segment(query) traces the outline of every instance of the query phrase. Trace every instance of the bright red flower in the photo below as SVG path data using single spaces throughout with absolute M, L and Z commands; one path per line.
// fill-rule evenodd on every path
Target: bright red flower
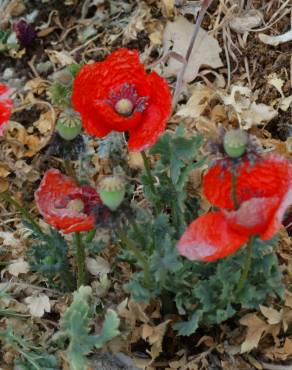
M 180 254 L 192 260 L 212 261 L 230 255 L 247 242 L 250 236 L 257 235 L 263 240 L 267 240 L 273 237 L 278 231 L 285 211 L 292 202 L 292 166 L 289 161 L 277 155 L 270 155 L 258 159 L 255 163 L 250 163 L 245 159 L 237 169 L 236 180 L 236 197 L 239 207 L 235 209 L 231 197 L 231 181 L 232 175 L 230 169 L 222 167 L 220 160 L 208 170 L 204 177 L 203 184 L 204 194 L 213 205 L 223 209 L 217 212 L 211 212 L 200 217 L 190 224 L 179 241 L 178 248 Z
M 9 97 L 11 90 L 6 85 L 0 84 L 0 135 L 2 135 L 3 131 L 4 124 L 6 124 L 10 118 L 12 109 L 12 101 Z
M 97 137 L 103 137 L 112 131 L 129 132 L 128 146 L 130 151 L 140 151 L 148 148 L 153 145 L 164 131 L 171 112 L 171 94 L 167 82 L 155 72 L 147 74 L 139 59 L 139 55 L 137 51 L 122 48 L 114 52 L 103 61 L 82 67 L 74 82 L 72 100 L 74 109 L 81 114 L 84 129 L 90 134 Z
M 92 188 L 88 186 L 77 186 L 73 179 L 64 175 L 59 171 L 55 169 L 50 169 L 45 174 L 38 189 L 35 193 L 35 200 L 39 211 L 47 222 L 54 227 L 63 231 L 65 234 L 80 231 L 86 231 L 94 228 L 96 215 L 100 207 L 103 206 L 98 193 Z

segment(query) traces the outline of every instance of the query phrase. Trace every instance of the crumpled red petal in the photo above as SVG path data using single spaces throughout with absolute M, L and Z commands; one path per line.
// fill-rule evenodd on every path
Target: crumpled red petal
M 272 154 L 260 158 L 253 164 L 245 160 L 240 167 L 236 176 L 236 196 L 239 204 L 252 198 L 275 197 L 283 198 L 291 185 L 291 165 L 288 160 L 276 154 Z M 203 181 L 203 185 L 204 193 L 210 203 L 221 208 L 234 209 L 231 197 L 231 173 L 229 169 L 222 169 L 220 162 L 209 169 L 205 175 Z
M 149 76 L 149 80 L 152 88 L 152 94 L 149 100 L 148 106 L 143 115 L 142 121 L 140 125 L 130 131 L 130 137 L 128 143 L 128 147 L 130 151 L 141 151 L 147 149 L 153 145 L 165 130 L 167 121 L 171 113 L 171 95 L 166 81 L 153 71 Z
M 93 189 L 87 186 L 77 186 L 71 178 L 64 175 L 59 171 L 55 169 L 50 169 L 45 174 L 38 189 L 35 194 L 35 200 L 39 211 L 47 222 L 54 227 L 61 230 L 65 233 L 69 233 L 79 231 L 86 231 L 92 229 L 95 224 L 95 219 L 93 215 L 87 213 L 92 206 L 102 204 L 98 193 Z M 84 212 L 78 212 L 66 208 L 66 197 L 69 197 L 73 199 L 80 199 L 84 202 L 85 206 Z
M 248 236 L 237 232 L 231 229 L 226 219 L 225 215 L 221 212 L 210 212 L 198 218 L 189 225 L 179 241 L 177 247 L 180 254 L 191 260 L 204 261 L 214 261 L 232 254 L 248 241 Z
M 8 122 L 10 118 L 13 104 L 11 99 L 9 97 L 11 91 L 8 86 L 1 84 L 0 85 L 0 129 L 1 131 L 1 126 Z

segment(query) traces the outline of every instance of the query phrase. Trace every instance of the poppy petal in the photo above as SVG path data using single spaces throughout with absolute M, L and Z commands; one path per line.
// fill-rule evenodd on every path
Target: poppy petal
M 250 163 L 246 160 L 243 161 L 241 166 L 237 169 L 236 182 L 236 197 L 239 204 L 252 198 L 277 197 L 282 198 L 288 190 L 291 185 L 292 171 L 292 167 L 288 160 L 276 154 L 272 154 L 265 157 L 258 158 L 255 163 Z M 231 197 L 231 185 L 232 177 L 230 169 L 222 168 L 220 160 L 215 165 L 208 170 L 204 177 L 203 182 L 204 193 L 208 200 L 214 205 L 223 208 L 234 209 Z
M 265 232 L 270 222 L 273 217 L 279 206 L 279 197 L 272 197 L 270 198 L 254 198 L 242 203 L 239 209 L 235 211 L 227 212 L 226 210 L 225 215 L 227 220 L 231 228 L 241 233 L 252 235 L 260 235 Z M 276 232 L 279 230 L 275 230 L 275 234 Z
M 141 151 L 153 146 L 165 129 L 167 121 L 171 113 L 171 96 L 167 82 L 156 73 L 152 72 L 148 77 L 152 88 L 152 94 L 149 100 L 147 109 L 144 111 L 142 121 L 140 125 L 130 131 L 130 137 L 128 143 L 129 151 Z
M 54 227 L 61 230 L 65 233 L 70 233 L 76 231 L 87 231 L 93 228 L 95 224 L 95 218 L 91 211 L 93 211 L 96 206 L 102 205 L 102 203 L 99 196 L 95 190 L 86 186 L 79 187 L 70 177 L 63 175 L 60 171 L 53 169 L 49 169 L 45 174 L 38 189 L 35 193 L 35 199 L 39 211 L 47 222 Z M 79 199 L 84 203 L 84 210 L 79 212 L 66 206 L 71 202 L 69 201 Z
M 11 98 L 10 100 L 9 96 L 11 92 L 11 89 L 5 85 L 1 84 L 0 85 L 0 136 L 2 133 L 1 126 L 8 122 L 10 118 L 12 112 L 12 108 L 13 104 Z
M 88 65 L 82 67 L 75 79 L 73 85 L 72 102 L 74 109 L 81 114 L 84 129 L 90 134 L 100 137 L 104 136 L 109 132 L 113 130 L 120 131 L 124 131 L 136 126 L 141 119 L 140 114 L 133 115 L 134 117 L 129 118 L 118 115 L 111 106 L 107 102 L 112 91 L 125 84 L 134 85 L 138 95 L 142 97 L 146 97 L 150 95 L 150 85 L 148 81 L 148 76 L 145 71 L 143 64 L 139 61 L 139 53 L 135 50 L 130 50 L 123 48 L 114 52 L 103 61 Z
M 248 236 L 246 235 L 240 234 L 230 228 L 225 216 L 222 212 L 212 212 L 201 216 L 191 223 L 186 230 L 179 241 L 177 247 L 180 254 L 191 260 L 204 261 L 213 261 L 227 256 L 233 253 L 248 241 Z

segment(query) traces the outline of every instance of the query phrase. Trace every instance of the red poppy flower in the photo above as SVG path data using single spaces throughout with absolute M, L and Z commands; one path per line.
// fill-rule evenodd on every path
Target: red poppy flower
M 171 112 L 171 94 L 166 81 L 154 72 L 147 74 L 139 59 L 139 55 L 137 51 L 122 48 L 114 52 L 103 61 L 82 67 L 74 82 L 72 100 L 73 106 L 81 115 L 84 129 L 90 134 L 97 137 L 103 137 L 112 131 L 129 132 L 128 146 L 130 151 L 141 151 L 153 145 L 164 131 Z
M 65 234 L 74 232 L 91 230 L 95 225 L 95 213 L 102 204 L 102 203 L 98 194 L 94 189 L 88 186 L 77 186 L 73 179 L 64 175 L 59 171 L 55 169 L 50 169 L 45 174 L 38 189 L 35 194 L 36 203 L 39 211 L 47 222 L 54 227 L 63 231 Z
M 10 118 L 11 114 L 12 106 L 12 101 L 9 97 L 11 91 L 6 85 L 0 84 L 0 135 L 2 135 L 3 131 L 4 124 L 6 124 Z
M 221 211 L 211 212 L 200 217 L 190 224 L 178 243 L 178 249 L 180 254 L 192 260 L 212 261 L 230 255 L 247 242 L 250 236 L 257 235 L 263 240 L 267 240 L 273 237 L 279 229 L 285 211 L 292 202 L 292 167 L 289 161 L 277 155 L 271 155 L 258 159 L 254 164 L 245 159 L 237 169 L 236 180 L 236 198 L 239 206 L 236 210 L 231 199 L 232 177 L 230 169 L 222 168 L 220 160 L 206 172 L 203 182 L 204 194 L 213 205 L 221 208 Z

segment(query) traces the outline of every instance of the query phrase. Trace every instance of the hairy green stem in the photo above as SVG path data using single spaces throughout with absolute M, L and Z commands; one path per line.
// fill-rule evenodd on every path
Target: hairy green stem
M 143 160 L 144 166 L 148 179 L 151 190 L 151 191 L 153 194 L 157 194 L 156 188 L 155 188 L 153 176 L 152 177 L 150 166 L 149 159 L 144 151 L 141 151 L 142 158 Z
M 256 238 L 255 236 L 251 236 L 246 247 L 246 255 L 243 269 L 241 275 L 241 276 L 236 287 L 235 292 L 236 294 L 240 292 L 244 286 L 246 282 L 251 265 L 252 255 L 252 251 L 254 242 Z
M 237 183 L 236 173 L 235 175 L 232 171 L 231 186 L 231 197 L 234 207 L 234 208 L 236 211 L 239 207 L 238 200 L 237 202 L 236 189 L 236 181 Z
M 84 243 L 83 245 L 81 234 L 79 232 L 75 232 L 74 236 L 76 248 L 76 253 L 77 273 L 77 288 L 78 288 L 83 285 L 86 285 L 87 281 L 87 275 L 85 265 L 85 257 L 86 259 Z
M 10 204 L 14 206 L 22 215 L 25 219 L 30 222 L 37 231 L 38 233 L 43 234 L 43 232 L 39 225 L 38 225 L 32 217 L 29 212 L 25 207 L 21 205 L 7 192 L 2 192 L 4 193 L 0 193 L 0 197 L 6 201 Z
M 63 163 L 65 171 L 67 175 L 68 176 L 72 178 L 73 178 L 77 185 L 79 182 L 76 176 L 75 172 L 73 168 L 70 160 L 66 159 L 65 158 Z
M 76 287 L 74 283 L 74 280 L 72 275 L 69 270 L 68 266 L 65 266 L 63 270 L 60 273 L 60 277 L 66 288 L 68 288 L 69 291 L 74 291 Z
M 95 228 L 91 230 L 87 233 L 87 235 L 85 239 L 85 243 L 91 243 L 93 240 L 96 234 L 97 230 Z
M 144 282 L 146 287 L 150 288 L 152 284 L 151 283 L 150 273 L 149 269 L 149 265 L 147 260 L 133 242 L 133 241 L 128 238 L 124 232 L 120 229 L 117 232 L 117 234 L 122 243 L 131 251 L 138 261 L 142 264 L 144 273 Z

